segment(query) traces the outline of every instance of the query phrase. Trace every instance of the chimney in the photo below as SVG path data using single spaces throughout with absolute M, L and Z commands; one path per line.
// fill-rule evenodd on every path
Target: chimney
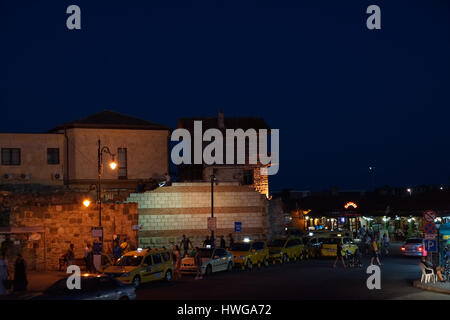
M 224 114 L 222 110 L 219 110 L 217 120 L 218 123 L 217 124 L 219 129 L 223 129 L 225 128 L 224 119 Z

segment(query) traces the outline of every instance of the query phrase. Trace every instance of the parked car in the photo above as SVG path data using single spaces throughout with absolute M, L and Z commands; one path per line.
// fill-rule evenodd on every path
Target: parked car
M 117 260 L 115 264 L 105 269 L 104 273 L 115 277 L 122 282 L 126 284 L 131 284 L 136 287 L 143 283 L 160 280 L 172 281 L 172 267 L 173 269 L 172 255 L 170 251 L 163 249 L 139 249 L 136 251 L 132 251 L 125 254 Z
M 68 289 L 67 282 L 68 277 L 59 280 L 43 292 L 43 294 L 32 298 L 32 300 L 133 300 L 136 298 L 135 289 L 133 286 L 124 284 L 111 276 L 92 274 L 84 274 L 81 276 L 80 289 Z
M 248 269 L 252 269 L 254 265 L 261 266 L 261 265 L 268 266 L 269 260 L 269 249 L 264 241 L 253 241 L 249 242 L 238 242 L 234 243 L 230 250 L 234 257 L 234 261 L 237 266 Z
M 427 251 L 425 250 L 424 239 L 422 238 L 408 238 L 402 246 L 401 248 L 401 252 L 403 256 L 427 256 Z
M 321 243 L 322 243 L 320 251 L 320 255 L 323 257 L 336 257 L 337 253 L 337 244 L 339 241 L 342 245 L 342 255 L 346 252 L 353 255 L 358 250 L 358 246 L 356 245 L 351 237 L 346 237 L 337 235 L 336 237 L 322 238 Z
M 199 252 L 202 262 L 202 275 L 209 275 L 216 272 L 223 271 L 231 271 L 234 266 L 234 259 L 232 254 L 226 250 L 221 248 L 200 248 Z M 195 264 L 194 257 L 195 252 L 182 259 L 181 263 L 180 272 L 184 274 L 192 274 L 197 272 L 197 267 Z
M 274 262 L 272 263 L 278 262 L 285 263 L 290 260 L 294 260 L 301 259 L 310 257 L 305 247 L 301 238 L 297 237 L 289 237 L 287 238 L 275 238 L 271 240 L 268 244 L 269 250 L 269 261 Z

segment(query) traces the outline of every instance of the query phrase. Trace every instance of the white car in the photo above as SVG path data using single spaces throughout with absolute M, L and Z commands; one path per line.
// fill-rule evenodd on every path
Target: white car
M 221 248 L 200 248 L 199 253 L 201 257 L 202 263 L 201 269 L 202 271 L 202 275 L 209 275 L 215 272 L 224 271 L 231 271 L 234 266 L 234 259 L 233 255 L 226 250 Z M 193 256 L 182 258 L 180 272 L 184 274 L 197 272 L 197 267 Z

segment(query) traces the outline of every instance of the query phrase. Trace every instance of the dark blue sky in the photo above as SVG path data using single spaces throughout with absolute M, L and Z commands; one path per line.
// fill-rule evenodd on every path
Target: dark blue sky
M 369 165 L 376 166 L 376 185 L 413 185 L 425 183 L 449 183 L 450 55 L 450 3 L 446 1 L 393 0 L 389 1 L 293 1 L 271 0 L 174 1 L 168 0 L 142 1 L 40 1 L 0 0 L 0 102 L 2 119 L 0 131 L 22 132 L 45 131 L 58 124 L 106 109 L 114 110 L 173 126 L 179 117 L 215 115 L 220 107 L 227 116 L 261 116 L 274 128 L 280 128 L 280 173 L 272 179 L 272 189 L 290 188 L 319 190 L 335 185 L 348 189 L 370 188 Z M 82 12 L 82 31 L 69 31 L 66 27 L 66 7 L 72 4 L 80 5 Z M 366 28 L 366 7 L 372 4 L 380 5 L 382 13 L 382 30 L 371 31 Z

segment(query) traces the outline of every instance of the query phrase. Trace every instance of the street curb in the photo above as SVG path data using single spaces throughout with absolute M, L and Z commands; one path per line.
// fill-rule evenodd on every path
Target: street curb
M 417 280 L 413 282 L 413 286 L 416 288 L 429 291 L 435 292 L 437 293 L 450 294 L 450 289 L 437 288 L 435 287 L 428 286 L 420 282 L 420 280 Z

